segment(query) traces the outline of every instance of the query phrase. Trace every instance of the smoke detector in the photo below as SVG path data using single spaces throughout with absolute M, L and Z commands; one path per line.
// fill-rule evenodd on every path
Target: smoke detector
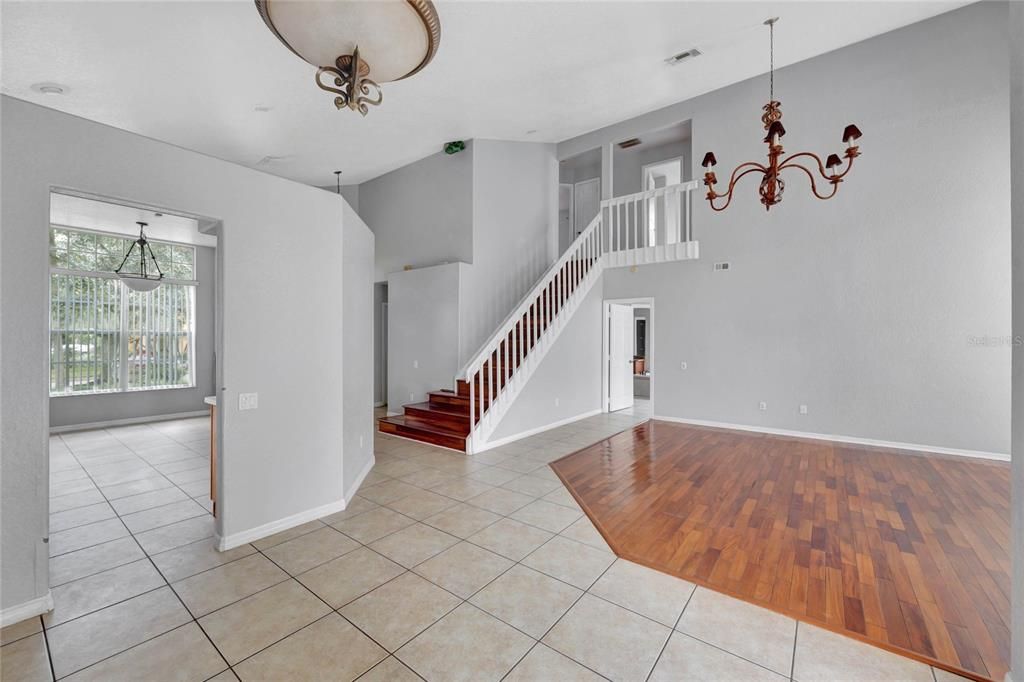
M 696 48 L 691 48 L 691 49 L 678 53 L 665 60 L 669 65 L 676 65 L 686 61 L 688 61 L 702 54 L 700 50 Z

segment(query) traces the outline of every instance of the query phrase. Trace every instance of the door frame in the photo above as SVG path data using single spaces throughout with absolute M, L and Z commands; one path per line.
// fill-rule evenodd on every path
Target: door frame
M 612 299 L 603 299 L 602 304 L 602 347 L 601 362 L 602 372 L 601 395 L 601 413 L 608 413 L 610 400 L 610 382 L 608 360 L 610 349 L 609 329 L 610 321 L 610 304 L 643 305 L 649 308 L 649 328 L 647 336 L 647 349 L 649 356 L 653 358 L 655 351 L 654 339 L 650 331 L 655 326 L 655 297 L 636 297 L 634 298 Z M 650 398 L 651 415 L 654 415 L 654 392 L 652 387 Z
M 559 191 L 563 188 L 568 188 L 569 200 L 569 218 L 568 225 L 570 238 L 565 249 L 575 240 L 575 183 L 559 182 Z M 560 256 L 564 251 L 561 246 L 562 235 L 558 233 L 558 255 Z
M 570 245 L 582 231 L 586 229 L 586 224 L 581 230 L 577 231 L 575 219 L 576 219 L 576 213 L 577 203 L 576 194 L 578 186 L 597 183 L 597 194 L 598 210 L 596 215 L 601 214 L 601 176 L 588 179 L 573 183 L 572 206 L 572 232 L 573 240 L 570 241 Z

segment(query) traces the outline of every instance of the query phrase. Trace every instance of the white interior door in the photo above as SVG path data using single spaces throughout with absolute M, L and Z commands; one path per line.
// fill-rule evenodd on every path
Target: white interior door
M 575 226 L 573 238 L 579 235 L 589 224 L 598 213 L 600 209 L 600 177 L 574 184 L 574 216 Z
M 634 402 L 633 395 L 633 371 L 632 362 L 633 340 L 633 306 L 621 304 L 609 304 L 608 356 L 609 370 L 609 411 L 621 410 L 632 406 Z

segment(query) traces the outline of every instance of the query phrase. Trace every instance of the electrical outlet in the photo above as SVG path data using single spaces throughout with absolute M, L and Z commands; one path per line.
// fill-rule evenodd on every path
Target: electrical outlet
M 680 364 L 680 369 L 683 370 L 687 370 L 687 363 L 686 361 L 682 361 Z
M 258 393 L 240 393 L 239 397 L 238 410 L 250 410 L 258 408 Z
M 759 410 L 762 411 L 767 411 L 767 404 L 764 400 L 759 403 Z
M 362 449 L 364 445 L 364 436 L 360 435 L 359 438 L 359 448 Z
M 418 365 L 418 360 L 414 360 L 413 365 L 414 369 L 418 369 L 419 363 Z
M 808 413 L 808 406 L 804 404 L 799 405 L 799 413 L 802 415 L 807 415 Z
M 560 404 L 560 398 L 556 397 L 554 401 L 556 407 L 558 407 Z
M 411 393 L 410 392 L 409 397 L 410 402 L 414 401 L 415 400 L 414 395 L 415 394 Z

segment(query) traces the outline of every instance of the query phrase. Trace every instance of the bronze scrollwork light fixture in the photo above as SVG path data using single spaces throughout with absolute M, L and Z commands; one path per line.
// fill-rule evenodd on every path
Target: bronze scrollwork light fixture
M 435 8 L 431 0 L 332 0 L 254 0 L 260 16 L 274 35 L 293 53 L 317 68 L 315 82 L 319 88 L 335 95 L 334 104 L 338 110 L 347 108 L 366 116 L 369 107 L 381 104 L 383 98 L 380 84 L 404 79 L 423 69 L 435 57 L 440 41 L 440 22 Z M 374 78 L 370 78 L 372 63 Z
M 761 120 L 767 133 L 763 141 L 768 145 L 768 165 L 751 161 L 741 164 L 732 172 L 726 193 L 717 193 L 714 186 L 717 182 L 716 173 L 711 169 L 718 163 L 713 152 L 706 152 L 701 164 L 705 168 L 704 183 L 708 188 L 706 196 L 713 211 L 723 211 L 731 202 L 736 184 L 743 177 L 752 173 L 761 173 L 761 180 L 759 188 L 760 202 L 767 210 L 781 201 L 785 188 L 785 182 L 780 176 L 781 171 L 792 168 L 801 170 L 809 177 L 812 193 L 819 199 L 830 199 L 836 194 L 839 185 L 852 167 L 853 161 L 860 153 L 856 142 L 861 136 L 860 130 L 853 123 L 845 127 L 842 140 L 848 145 L 843 155 L 846 159 L 845 167 L 840 169 L 845 164 L 836 153 L 829 154 L 824 164 L 819 156 L 811 152 L 802 152 L 783 157 L 784 151 L 780 139 L 787 133 L 781 122 L 780 102 L 774 99 L 774 25 L 779 19 L 771 18 L 764 22 L 770 29 L 770 100 L 763 108 Z M 830 191 L 819 191 L 816 180 L 826 180 L 832 186 Z M 800 159 L 814 160 L 810 168 L 796 161 Z M 724 204 L 716 205 L 715 200 L 725 198 Z

